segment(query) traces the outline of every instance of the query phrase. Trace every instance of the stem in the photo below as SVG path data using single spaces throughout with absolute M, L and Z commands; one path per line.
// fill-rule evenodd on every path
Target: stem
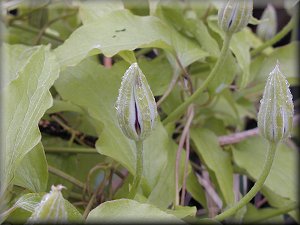
M 11 27 L 13 27 L 24 30 L 25 31 L 33 33 L 38 34 L 40 30 L 32 27 L 26 26 L 28 25 L 24 25 L 18 24 L 14 22 L 15 23 L 10 24 Z M 48 33 L 44 33 L 43 35 L 44 37 L 55 41 L 59 43 L 60 44 L 64 42 L 64 40 L 60 38 Z
M 189 131 L 190 126 L 192 122 L 194 115 L 194 109 L 193 105 L 191 105 L 188 110 L 187 115 L 188 117 L 185 125 L 181 136 L 176 154 L 175 171 L 175 191 L 174 208 L 178 205 L 179 205 L 179 173 L 180 161 L 183 147 Z
M 135 199 L 133 198 L 135 197 L 139 186 L 140 186 L 143 170 L 143 141 L 137 141 L 135 142 L 136 146 L 136 171 L 134 181 L 128 197 L 131 199 Z
M 87 207 L 86 207 L 84 212 L 82 216 L 83 216 L 84 219 L 86 219 L 88 215 L 92 208 L 95 201 L 96 199 L 97 201 L 97 195 L 103 191 L 105 187 L 107 180 L 107 179 L 109 176 L 105 170 L 105 175 L 102 181 L 95 192 L 93 194 L 88 203 Z
M 98 154 L 98 152 L 93 148 L 84 148 L 68 147 L 44 147 L 46 153 L 76 153 L 93 154 Z
M 217 74 L 219 70 L 223 65 L 226 59 L 227 54 L 229 49 L 229 46 L 232 35 L 227 33 L 225 37 L 220 55 L 214 67 L 200 88 L 199 88 L 189 97 L 164 120 L 163 123 L 165 125 L 175 120 L 184 112 L 186 108 L 200 96 L 209 83 Z
M 286 26 L 276 35 L 271 39 L 263 43 L 262 45 L 255 49 L 251 51 L 251 55 L 252 57 L 256 55 L 262 51 L 266 48 L 278 42 L 279 41 L 293 29 L 294 21 L 293 17 Z
M 40 42 L 42 37 L 45 33 L 46 29 L 52 25 L 53 24 L 60 20 L 61 20 L 74 15 L 78 12 L 76 11 L 74 12 L 60 16 L 50 21 L 43 26 L 39 32 L 37 36 L 35 42 L 34 40 L 35 45 L 38 45 Z
M 60 170 L 49 165 L 48 166 L 48 171 L 53 174 L 63 178 L 71 183 L 72 183 L 78 187 L 82 189 L 86 188 L 85 187 L 84 183 L 83 183 L 75 178 L 64 172 Z
M 186 155 L 184 167 L 183 180 L 182 188 L 181 199 L 181 205 L 184 205 L 185 201 L 186 187 L 186 179 L 188 172 L 188 166 L 190 151 L 190 142 L 189 138 L 190 140 L 189 130 L 187 133 L 185 142 L 186 146 Z
M 262 171 L 260 176 L 254 185 L 251 189 L 236 205 L 232 207 L 220 214 L 213 218 L 216 220 L 221 221 L 229 217 L 235 213 L 249 202 L 257 193 L 262 187 L 264 183 L 270 172 L 273 162 L 277 145 L 277 143 L 273 142 L 269 142 L 269 144 L 268 151 L 263 170 Z

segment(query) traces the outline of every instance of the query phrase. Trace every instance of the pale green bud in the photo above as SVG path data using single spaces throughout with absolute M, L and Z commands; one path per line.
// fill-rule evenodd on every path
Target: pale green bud
M 262 136 L 268 140 L 276 143 L 286 138 L 290 135 L 292 128 L 294 108 L 291 93 L 289 89 L 289 85 L 285 77 L 279 69 L 278 61 L 274 69 L 270 74 L 267 80 L 262 100 L 260 102 L 260 108 L 258 114 L 258 127 Z
M 277 28 L 277 19 L 276 12 L 273 6 L 274 5 L 269 4 L 268 5 L 264 11 L 260 19 L 262 22 L 259 24 L 258 24 L 256 32 L 259 37 L 263 40 L 268 40 L 275 36 Z
M 297 14 L 297 10 L 299 6 L 300 5 L 296 5 L 299 3 L 299 0 L 284 0 L 283 3 L 284 7 L 290 16 L 293 16 L 296 12 Z
M 219 26 L 224 32 L 229 33 L 235 33 L 246 27 L 252 15 L 253 5 L 253 0 L 230 0 L 226 3 L 219 9 L 218 14 L 218 22 Z
M 28 220 L 28 223 L 46 222 L 57 223 L 67 222 L 67 212 L 65 208 L 65 200 L 61 194 L 61 190 L 66 187 L 60 185 L 56 186 L 52 185 L 51 190 L 50 192 L 44 195 L 41 201 L 35 209 L 32 215 Z
M 137 63 L 133 63 L 127 70 L 124 75 L 122 81 L 116 105 L 118 121 L 122 131 L 129 138 L 136 141 L 143 140 L 148 137 L 150 133 L 154 126 L 157 115 L 157 109 L 155 100 L 150 88 L 148 84 L 145 76 L 139 67 Z

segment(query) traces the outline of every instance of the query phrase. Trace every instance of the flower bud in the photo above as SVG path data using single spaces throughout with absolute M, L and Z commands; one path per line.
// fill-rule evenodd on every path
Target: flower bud
M 218 23 L 220 28 L 227 33 L 235 33 L 246 27 L 252 15 L 253 5 L 253 0 L 230 0 L 220 8 L 218 12 Z
M 283 3 L 284 7 L 289 15 L 292 16 L 297 13 L 297 10 L 299 6 L 299 0 L 285 0 L 287 1 L 283 1 Z
M 67 212 L 65 208 L 65 200 L 61 194 L 61 190 L 66 187 L 60 185 L 56 186 L 52 185 L 50 193 L 45 194 L 41 201 L 35 209 L 32 215 L 28 220 L 29 223 L 44 222 L 66 222 L 67 220 Z
M 157 113 L 156 103 L 154 97 L 148 84 L 145 76 L 139 67 L 137 63 L 133 63 L 127 70 L 124 74 L 119 92 L 118 98 L 116 103 L 117 115 L 119 124 L 124 134 L 129 138 L 136 141 L 143 140 L 149 135 L 154 126 L 155 120 Z
M 289 85 L 285 77 L 279 69 L 278 61 L 274 69 L 270 74 L 267 81 L 263 95 L 263 97 L 260 103 L 260 108 L 258 114 L 258 127 L 262 136 L 263 136 L 268 140 L 276 143 L 288 137 L 292 129 L 293 118 L 293 114 L 294 108 L 291 93 L 289 89 Z
M 268 4 L 261 17 L 261 22 L 262 23 L 258 24 L 256 32 L 259 37 L 263 40 L 268 40 L 275 36 L 277 28 L 277 19 L 276 12 L 273 6 L 274 5 Z

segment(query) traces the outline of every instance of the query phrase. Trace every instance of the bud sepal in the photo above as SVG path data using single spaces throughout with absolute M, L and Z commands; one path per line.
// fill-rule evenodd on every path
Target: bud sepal
M 264 92 L 263 97 L 260 102 L 260 106 L 258 114 L 258 127 L 262 136 L 264 136 L 268 140 L 276 143 L 289 137 L 292 129 L 294 107 L 292 99 L 292 95 L 289 89 L 289 85 L 285 77 L 280 70 L 278 62 L 273 70 L 270 74 L 267 81 Z
M 275 9 L 272 4 L 268 4 L 262 15 L 260 19 L 262 23 L 258 24 L 256 32 L 259 37 L 263 40 L 265 41 L 270 39 L 274 37 L 276 33 L 277 29 L 277 17 Z
M 253 0 L 230 0 L 220 8 L 218 12 L 218 22 L 219 26 L 224 32 L 233 34 L 239 31 L 245 27 L 247 26 L 252 15 L 253 5 Z
M 157 109 L 155 100 L 151 90 L 148 84 L 145 76 L 139 67 L 137 63 L 133 63 L 127 70 L 124 75 L 122 81 L 116 105 L 118 121 L 122 131 L 129 138 L 136 141 L 144 140 L 145 138 L 149 136 L 154 126 L 157 115 Z

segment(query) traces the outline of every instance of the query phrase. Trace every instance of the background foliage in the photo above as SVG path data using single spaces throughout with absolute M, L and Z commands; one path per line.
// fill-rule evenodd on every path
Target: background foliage
M 252 52 L 265 43 L 248 27 L 233 36 L 230 46 L 230 52 L 222 69 L 195 103 L 194 117 L 188 132 L 188 142 L 183 148 L 191 150 L 189 161 L 185 160 L 185 150 L 180 153 L 181 159 L 176 159 L 176 154 L 189 114 L 185 113 L 180 119 L 164 125 L 163 120 L 189 96 L 189 84 L 195 90 L 204 82 L 219 56 L 224 36 L 217 23 L 218 2 L 207 1 L 199 3 L 194 1 L 142 1 L 139 5 L 130 1 L 4 1 L 2 15 L 3 42 L 2 47 L 2 114 L 1 201 L 1 222 L 26 221 L 52 185 L 61 184 L 67 188 L 62 190 L 68 221 L 98 221 L 135 219 L 150 220 L 157 219 L 177 222 L 192 221 L 213 216 L 232 205 L 247 191 L 258 177 L 264 160 L 267 143 L 259 135 L 256 128 L 247 133 L 242 131 L 255 127 L 257 109 L 266 79 L 278 60 L 283 73 L 293 87 L 298 87 L 296 51 L 299 43 L 294 39 L 279 47 L 270 46 L 257 54 Z M 141 188 L 133 201 L 126 198 L 135 170 L 135 144 L 123 135 L 117 122 L 115 104 L 122 77 L 129 65 L 137 60 L 157 100 L 160 119 L 151 135 L 144 143 L 144 170 Z M 284 213 L 274 213 L 286 205 L 297 202 L 296 176 L 298 152 L 295 143 L 300 143 L 295 135 L 297 131 L 295 127 L 292 139 L 282 143 L 277 151 L 274 165 L 261 193 L 236 215 L 235 219 L 244 222 L 272 220 L 279 222 L 285 221 Z M 181 186 L 188 191 L 178 206 L 172 207 L 175 196 L 184 193 Z M 288 220 L 299 222 L 295 211 L 290 210 Z M 179 178 L 177 191 L 175 176 L 176 161 L 179 165 Z M 232 138 L 232 134 L 240 134 L 242 138 Z

